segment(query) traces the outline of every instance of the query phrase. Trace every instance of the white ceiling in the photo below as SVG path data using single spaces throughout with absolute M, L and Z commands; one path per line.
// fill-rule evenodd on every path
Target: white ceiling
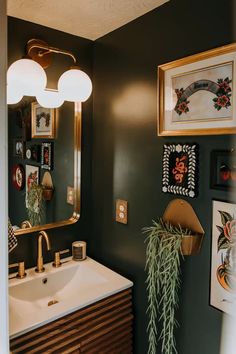
M 124 25 L 138 17 L 156 8 L 169 0 L 7 0 L 8 15 L 28 21 L 39 24 L 78 36 L 94 40 Z

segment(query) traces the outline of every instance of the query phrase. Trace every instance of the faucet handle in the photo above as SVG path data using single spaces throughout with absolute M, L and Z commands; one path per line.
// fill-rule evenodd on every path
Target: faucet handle
M 60 255 L 67 253 L 71 250 L 68 249 L 66 249 L 61 251 L 55 252 L 54 259 L 54 261 L 52 265 L 52 266 L 58 268 L 56 267 L 60 267 L 62 263 L 61 262 Z
M 8 267 L 9 269 L 18 267 L 18 273 L 16 274 L 16 278 L 23 279 L 25 276 L 26 278 L 27 273 L 25 271 L 25 266 L 24 261 L 21 261 L 21 262 L 10 264 Z

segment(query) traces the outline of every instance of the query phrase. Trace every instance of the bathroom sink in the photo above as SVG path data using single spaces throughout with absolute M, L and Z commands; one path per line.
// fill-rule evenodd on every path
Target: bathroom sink
M 88 257 L 86 260 L 79 262 L 73 261 L 71 257 L 64 259 L 61 267 L 57 268 L 52 267 L 52 263 L 45 264 L 45 272 L 39 274 L 35 272 L 34 268 L 27 270 L 27 277 L 23 279 L 13 278 L 9 280 L 9 302 L 10 324 L 10 337 L 13 338 L 18 336 L 51 321 L 113 294 L 123 290 L 132 286 L 132 282 L 99 263 Z

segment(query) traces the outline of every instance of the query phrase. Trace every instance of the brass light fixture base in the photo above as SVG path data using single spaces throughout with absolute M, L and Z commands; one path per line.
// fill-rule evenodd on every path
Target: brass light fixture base
M 32 39 L 27 42 L 27 46 L 26 47 L 28 56 L 41 65 L 44 69 L 50 66 L 50 65 L 52 61 L 52 53 L 46 48 L 49 48 L 48 44 L 45 42 L 41 40 L 36 39 Z
M 32 39 L 27 42 L 26 50 L 27 48 L 27 55 L 32 59 L 38 63 L 44 68 L 46 68 L 51 64 L 52 58 L 52 53 L 62 54 L 65 55 L 70 56 L 73 60 L 76 65 L 76 59 L 74 55 L 69 51 L 49 46 L 47 43 L 41 40 L 37 39 Z

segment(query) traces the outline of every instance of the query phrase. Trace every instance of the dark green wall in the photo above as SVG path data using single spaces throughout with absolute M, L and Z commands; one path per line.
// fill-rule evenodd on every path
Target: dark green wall
M 8 20 L 8 59 L 9 65 L 16 60 L 25 55 L 25 46 L 28 40 L 32 38 L 37 38 L 46 41 L 49 45 L 71 51 L 76 57 L 81 68 L 92 78 L 92 56 L 93 42 L 86 39 L 71 35 L 32 23 L 9 17 Z M 87 240 L 90 234 L 90 229 L 91 219 L 90 215 L 91 205 L 91 132 L 92 110 L 92 96 L 87 102 L 83 104 L 82 123 L 82 129 L 83 133 L 82 140 L 82 149 L 81 204 L 82 207 L 80 220 L 76 224 L 58 229 L 47 231 L 51 240 L 52 250 L 50 253 L 45 252 L 45 261 L 51 261 L 53 256 L 54 251 L 70 248 L 73 240 Z M 18 238 L 19 245 L 10 255 L 10 263 L 20 260 L 25 260 L 27 268 L 36 265 L 37 251 L 37 234 L 29 234 Z M 48 82 L 48 87 L 55 88 L 59 77 L 66 68 L 72 64 L 71 59 L 65 56 L 59 55 L 54 55 L 52 64 L 47 70 Z M 65 179 L 67 175 L 67 167 L 73 169 L 73 156 L 71 166 L 66 166 L 65 162 L 62 170 L 57 172 L 57 179 L 61 178 Z M 68 214 L 67 206 L 65 203 L 64 212 Z M 68 138 L 66 130 L 64 133 L 64 139 Z M 58 206 L 63 209 L 63 202 Z M 60 151 L 60 147 L 56 146 L 56 150 Z M 64 130 L 66 126 L 66 122 L 64 122 Z M 17 203 L 16 197 L 13 203 Z M 10 141 L 9 148 L 12 146 Z M 15 119 L 12 116 L 8 118 Z M 10 188 L 13 188 L 10 182 Z M 54 168 L 53 174 L 56 172 Z M 17 160 L 18 164 L 21 161 Z
M 145 287 L 145 253 L 144 236 L 140 230 L 145 226 L 149 226 L 152 220 L 161 216 L 169 201 L 175 197 L 161 192 L 162 164 L 162 152 L 163 144 L 169 142 L 197 142 L 200 146 L 199 183 L 199 196 L 195 199 L 187 199 L 195 210 L 205 231 L 204 243 L 200 255 L 186 258 L 182 268 L 182 283 L 178 316 L 180 326 L 176 334 L 178 353 L 183 354 L 217 354 L 219 350 L 221 323 L 221 312 L 209 306 L 212 205 L 212 199 L 230 200 L 231 196 L 224 192 L 209 189 L 210 154 L 213 149 L 226 149 L 231 147 L 230 136 L 157 137 L 156 133 L 157 121 L 157 66 L 167 62 L 229 43 L 233 41 L 232 22 L 233 14 L 232 1 L 211 0 L 205 1 L 183 0 L 172 1 L 96 41 L 94 49 L 94 100 L 92 194 L 93 218 L 93 232 L 90 241 L 91 255 L 99 259 L 104 263 L 132 280 L 134 284 L 135 338 L 135 354 L 147 354 L 146 317 L 146 307 L 147 297 Z M 129 216 L 128 225 L 115 223 L 115 202 L 117 198 L 128 200 L 129 206 Z
M 206 232 L 202 250 L 199 256 L 186 258 L 182 268 L 182 284 L 178 316 L 180 327 L 177 332 L 177 344 L 180 354 L 217 354 L 219 350 L 221 319 L 221 313 L 209 306 L 210 247 L 211 241 L 211 199 L 230 200 L 230 194 L 209 189 L 210 153 L 214 148 L 225 149 L 231 147 L 230 138 L 225 136 L 160 138 L 156 136 L 156 94 L 157 90 L 156 79 L 157 65 L 212 48 L 229 43 L 234 40 L 232 32 L 233 20 L 232 1 L 208 0 L 171 0 L 169 3 L 96 41 L 95 45 L 90 41 L 27 22 L 9 18 L 9 64 L 21 56 L 25 44 L 29 38 L 42 38 L 50 44 L 78 53 L 81 66 L 90 76 L 92 71 L 92 61 L 94 61 L 94 110 L 92 119 L 92 99 L 83 105 L 82 170 L 82 206 L 81 219 L 77 224 L 48 232 L 52 243 L 53 251 L 69 247 L 74 239 L 88 240 L 88 254 L 134 281 L 135 341 L 135 354 L 143 354 L 147 352 L 146 322 L 145 257 L 144 237 L 141 231 L 142 227 L 150 225 L 152 219 L 161 216 L 167 204 L 174 196 L 161 193 L 161 172 L 162 147 L 165 142 L 197 142 L 200 146 L 199 198 L 188 200 L 195 209 Z M 36 264 L 36 235 L 19 236 L 19 246 L 11 253 L 10 262 L 25 258 L 27 268 Z M 117 224 L 114 220 L 114 207 L 116 198 L 128 199 L 129 205 L 129 218 L 128 225 Z M 50 69 L 50 86 L 56 83 L 59 73 L 55 69 Z M 52 255 L 48 254 L 45 260 L 51 260 Z M 93 168 L 91 181 L 91 163 Z

